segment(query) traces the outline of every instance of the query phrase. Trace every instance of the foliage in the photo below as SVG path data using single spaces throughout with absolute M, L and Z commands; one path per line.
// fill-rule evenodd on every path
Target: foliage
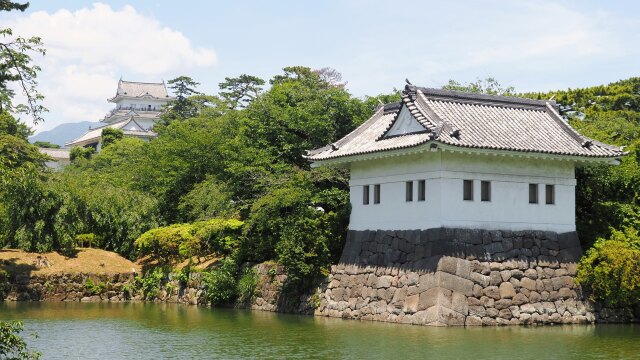
M 26 343 L 20 334 L 24 329 L 23 322 L 15 321 L 8 322 L 0 321 L 0 359 L 22 360 L 39 359 L 41 358 L 41 354 L 37 352 L 29 350 Z M 4 5 L 1 2 L 0 5 Z
M 76 244 L 80 246 L 81 247 L 89 247 L 100 246 L 102 239 L 98 236 L 92 233 L 88 233 L 90 234 L 80 234 L 76 235 L 75 240 L 76 238 Z
M 9 273 L 5 270 L 0 269 L 0 301 L 2 301 L 6 298 L 8 289 L 9 289 L 10 283 L 9 284 L 10 277 Z
M 254 295 L 258 284 L 259 279 L 256 271 L 253 267 L 245 267 L 237 283 L 237 297 L 239 302 L 244 303 L 250 301 Z
M 612 229 L 622 229 L 626 227 L 640 228 L 640 160 L 638 151 L 640 143 L 640 78 L 635 77 L 606 85 L 541 93 L 523 94 L 529 98 L 552 99 L 558 103 L 560 111 L 581 134 L 596 140 L 623 147 L 630 153 L 623 157 L 619 166 L 598 165 L 580 167 L 576 173 L 577 182 L 576 191 L 576 224 L 582 242 L 587 248 L 598 238 L 610 238 Z
M 307 173 L 299 172 L 291 177 L 288 182 L 278 187 L 274 188 L 254 203 L 247 225 L 246 237 L 241 247 L 242 255 L 253 261 L 263 261 L 276 258 L 284 267 L 291 287 L 303 287 L 310 284 L 316 277 L 325 272 L 332 259 L 330 250 L 336 249 L 338 255 L 341 249 L 348 219 L 348 193 L 344 190 L 334 189 L 314 194 L 312 179 Z
M 506 96 L 515 96 L 515 91 L 514 87 L 503 87 L 494 77 L 488 77 L 484 80 L 478 79 L 476 81 L 463 84 L 455 80 L 451 80 L 442 88 L 448 90 L 454 90 L 475 93 Z
M 206 253 L 230 254 L 237 244 L 236 238 L 244 222 L 232 219 L 212 219 L 191 224 L 175 224 L 150 230 L 141 235 L 134 243 L 140 255 L 151 255 L 155 258 L 167 261 L 171 260 L 186 259 Z
M 75 162 L 81 159 L 90 159 L 93 154 L 95 154 L 95 148 L 91 147 L 84 147 L 76 146 L 71 149 L 69 154 L 70 156 L 70 160 L 71 162 Z
M 92 280 L 94 279 L 88 278 L 87 279 L 84 284 L 85 288 L 85 292 L 90 295 L 96 295 L 101 294 L 104 288 L 104 284 L 98 281 L 97 283 Z
M 190 96 L 200 94 L 195 88 L 200 84 L 187 76 L 181 76 L 176 78 L 172 79 L 167 82 L 169 88 L 172 89 L 175 96 L 175 100 L 171 101 L 168 105 L 165 113 L 161 117 L 161 124 L 165 126 L 176 120 L 184 120 L 194 117 L 197 113 L 197 107 L 189 99 Z
M 7 112 L 0 112 L 0 135 L 12 135 L 23 140 L 27 141 L 32 132 L 24 123 L 20 122 L 13 116 Z
M 323 81 L 318 74 L 306 67 L 297 66 L 284 68 L 284 75 L 277 75 L 271 81 L 272 86 L 270 90 L 254 100 L 246 109 L 246 116 L 241 121 L 241 132 L 254 146 L 268 150 L 273 157 L 308 170 L 309 164 L 303 157 L 305 150 L 323 146 L 337 140 L 348 133 L 364 118 L 368 118 L 372 114 L 363 112 L 362 102 L 352 99 L 347 91 Z
M 24 124 L 16 120 L 13 116 L 6 112 L 0 114 L 0 169 L 14 169 L 22 166 L 26 164 L 32 164 L 38 167 L 43 167 L 46 156 L 40 153 L 37 147 L 28 143 L 28 137 L 32 131 Z
M 137 275 L 134 282 L 136 288 L 140 290 L 144 299 L 148 300 L 152 300 L 156 298 L 158 294 L 162 282 L 166 277 L 166 269 L 160 266 L 154 268 L 143 275 L 144 276 Z
M 225 81 L 219 84 L 220 90 L 219 95 L 227 102 L 230 109 L 243 108 L 258 97 L 262 90 L 262 86 L 266 83 L 264 80 L 255 76 L 243 74 L 236 78 L 225 77 Z
M 55 249 L 65 252 L 70 252 L 75 247 L 75 236 L 78 224 L 76 203 L 72 196 L 66 196 L 59 191 L 58 184 L 51 183 L 48 176 L 39 172 L 37 168 L 30 166 L 24 166 L 12 172 L 12 176 L 0 176 L 2 183 L 0 187 L 0 193 L 5 209 L 5 245 L 29 251 L 47 252 Z
M 206 253 L 213 253 L 221 255 L 230 255 L 237 248 L 244 223 L 236 219 L 209 219 L 211 220 L 197 222 L 193 224 L 195 235 L 200 241 Z
M 177 208 L 181 218 L 187 221 L 204 220 L 219 217 L 228 217 L 234 214 L 234 204 L 231 198 L 232 194 L 226 188 L 224 183 L 209 175 L 205 180 L 195 185 L 193 189 L 181 197 L 180 201 Z
M 640 303 L 640 236 L 635 228 L 627 228 L 623 231 L 613 230 L 610 239 L 598 239 L 593 247 L 589 249 L 579 264 L 576 280 L 590 291 L 592 300 L 600 301 L 611 307 L 623 307 L 632 306 Z
M 138 239 L 135 240 L 135 245 L 140 255 L 151 255 L 155 257 L 166 261 L 171 260 L 176 260 L 180 258 L 187 258 L 199 253 L 199 247 L 200 243 L 194 235 L 194 230 L 192 224 L 175 224 L 166 227 L 162 227 L 150 230 L 141 235 Z
M 32 144 L 35 146 L 41 148 L 46 148 L 57 149 L 61 148 L 61 146 L 57 144 L 52 143 L 47 141 L 37 141 Z
M 6 40 L 0 43 L 0 114 L 9 111 L 23 112 L 32 115 L 34 124 L 43 120 L 41 114 L 48 110 L 40 104 L 43 97 L 37 90 L 37 74 L 41 69 L 37 66 L 32 64 L 31 54 L 45 54 L 45 50 L 39 37 L 24 38 L 20 36 L 14 36 L 11 28 L 0 28 L 0 34 Z M 13 82 L 17 82 L 26 98 L 27 104 L 20 104 L 16 107 L 11 103 L 16 93 L 8 85 Z M 29 3 L 22 4 L 4 0 L 0 4 L 0 11 L 18 10 L 23 11 L 28 7 Z
M 181 285 L 182 286 L 186 286 L 190 278 L 192 272 L 191 261 L 189 261 L 189 263 L 177 272 L 177 279 Z
M 115 128 L 109 127 L 102 128 L 101 137 L 102 148 L 109 146 L 117 141 L 121 140 L 124 136 L 123 130 Z
M 237 296 L 237 285 L 236 274 L 238 270 L 238 266 L 235 259 L 228 257 L 220 260 L 218 267 L 209 272 L 203 272 L 203 281 L 207 289 L 206 296 L 207 301 L 213 305 L 219 305 L 228 304 L 234 301 Z

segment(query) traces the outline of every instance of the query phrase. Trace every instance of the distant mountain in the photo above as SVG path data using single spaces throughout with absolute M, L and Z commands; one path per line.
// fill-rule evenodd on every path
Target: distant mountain
M 90 127 L 94 128 L 105 124 L 99 122 L 82 121 L 84 122 L 70 123 L 64 123 L 50 130 L 41 132 L 29 138 L 30 142 L 41 141 L 46 141 L 63 146 L 67 143 L 83 135 Z

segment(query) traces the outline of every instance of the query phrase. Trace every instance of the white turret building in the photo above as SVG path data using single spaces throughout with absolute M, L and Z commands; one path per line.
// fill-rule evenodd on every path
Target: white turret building
M 373 230 L 414 230 L 438 228 L 459 228 L 497 230 L 538 230 L 562 233 L 575 231 L 575 167 L 590 163 L 618 164 L 623 149 L 589 139 L 576 132 L 559 114 L 555 102 L 424 88 L 407 85 L 402 94 L 402 101 L 381 106 L 370 119 L 345 137 L 323 148 L 309 151 L 307 155 L 313 166 L 337 166 L 350 168 L 350 195 L 352 208 L 349 228 L 356 231 Z
M 69 143 L 64 144 L 68 147 L 80 146 L 85 147 L 94 147 L 98 152 L 102 146 L 100 142 L 102 131 L 106 127 L 122 129 L 126 136 L 141 138 L 147 140 L 158 135 L 151 130 L 158 120 L 165 104 L 174 99 L 168 93 L 164 82 L 157 83 L 132 82 L 120 80 L 115 96 L 107 100 L 115 104 L 115 108 L 108 113 L 103 120 L 106 125 L 90 129 L 87 133 Z

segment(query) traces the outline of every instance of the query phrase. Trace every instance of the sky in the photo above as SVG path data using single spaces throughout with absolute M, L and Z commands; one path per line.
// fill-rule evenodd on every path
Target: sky
M 39 132 L 67 122 L 98 121 L 114 106 L 105 100 L 115 94 L 118 79 L 137 81 L 159 81 L 187 75 L 199 82 L 201 92 L 213 94 L 224 79 L 246 73 L 268 80 L 286 66 L 303 65 L 314 69 L 329 67 L 337 69 L 348 83 L 347 88 L 355 96 L 375 95 L 403 87 L 405 78 L 419 86 L 440 87 L 452 79 L 465 83 L 490 76 L 518 91 L 545 91 L 605 84 L 640 74 L 640 1 L 545 1 L 486 0 L 482 1 L 386 1 L 342 0 L 310 1 L 304 0 L 256 1 L 67 1 L 31 0 L 28 11 L 0 14 L 0 27 L 11 27 L 15 34 L 41 36 L 48 54 L 34 59 L 43 68 L 39 78 L 40 91 L 45 95 L 44 105 L 51 110 L 35 128 Z

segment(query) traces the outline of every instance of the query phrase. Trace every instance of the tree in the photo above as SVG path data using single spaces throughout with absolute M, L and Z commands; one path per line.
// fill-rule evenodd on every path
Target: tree
M 484 80 L 478 79 L 474 82 L 463 84 L 454 80 L 449 80 L 448 84 L 442 87 L 443 89 L 450 90 L 464 91 L 464 92 L 488 94 L 492 95 L 511 96 L 515 96 L 515 90 L 512 86 L 504 88 L 494 77 L 488 77 Z
M 46 156 L 40 153 L 37 147 L 28 143 L 27 138 L 31 132 L 25 125 L 17 121 L 11 114 L 5 112 L 0 114 L 0 169 L 15 169 L 26 164 L 31 164 L 42 169 Z
M 244 108 L 260 94 L 262 90 L 262 86 L 266 83 L 264 80 L 252 75 L 243 74 L 235 78 L 225 77 L 225 81 L 219 84 L 220 91 L 219 95 L 227 102 L 230 109 Z
M 101 133 L 101 139 L 102 147 L 104 148 L 120 140 L 124 137 L 124 133 L 123 130 L 109 127 L 104 127 Z
M 294 164 L 302 168 L 309 168 L 309 163 L 302 157 L 305 150 L 321 147 L 337 140 L 348 133 L 372 113 L 365 111 L 361 101 L 353 98 L 346 90 L 332 85 L 321 79 L 319 75 L 307 67 L 296 66 L 283 68 L 284 74 L 274 76 L 271 81 L 272 87 L 249 105 L 243 115 L 240 126 L 241 131 L 246 131 L 242 136 L 249 140 L 252 146 L 271 151 L 274 157 L 288 164 Z
M 21 338 L 19 334 L 23 331 L 24 327 L 22 322 L 13 321 L 9 322 L 0 321 L 0 359 L 22 360 L 39 359 L 41 358 L 41 354 L 37 352 L 29 350 L 26 343 L 23 338 Z M 0 7 L 4 6 L 4 1 L 0 2 Z
M 24 38 L 19 36 L 14 37 L 11 28 L 2 28 L 0 32 L 5 41 L 0 43 L 0 113 L 7 111 L 23 112 L 32 116 L 34 125 L 43 120 L 42 113 L 48 110 L 39 102 L 44 98 L 37 90 L 38 84 L 36 80 L 37 74 L 41 69 L 37 66 L 32 64 L 31 54 L 45 54 L 45 50 L 42 45 L 41 38 L 37 37 Z M 29 3 L 22 4 L 4 0 L 0 1 L 0 11 L 7 11 L 16 10 L 23 11 L 28 7 Z M 12 101 L 15 95 L 15 91 L 9 87 L 9 83 L 18 82 L 18 87 L 22 89 L 27 103 L 13 106 Z
M 161 125 L 166 126 L 176 120 L 184 120 L 194 117 L 197 113 L 197 108 L 195 104 L 189 100 L 190 96 L 200 94 L 195 88 L 200 84 L 187 76 L 180 76 L 168 81 L 169 87 L 173 92 L 176 98 L 167 105 L 167 111 L 161 115 Z
M 92 147 L 86 147 L 74 146 L 70 151 L 70 162 L 74 162 L 80 159 L 90 159 L 93 154 L 95 153 L 95 149 Z
M 335 69 L 327 67 L 325 67 L 314 71 L 320 78 L 323 81 L 333 86 L 341 88 L 346 88 L 347 82 L 342 80 L 342 74 Z

